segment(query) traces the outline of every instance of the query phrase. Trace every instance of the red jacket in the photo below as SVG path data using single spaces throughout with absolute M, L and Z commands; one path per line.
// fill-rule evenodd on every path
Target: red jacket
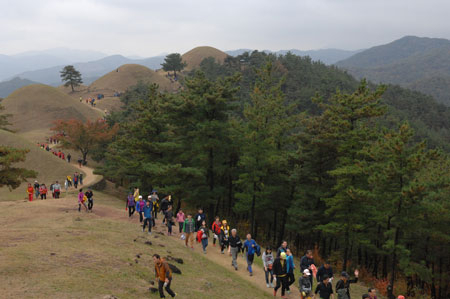
M 220 235 L 221 231 L 220 225 L 221 225 L 220 221 L 218 225 L 216 222 L 213 222 L 212 227 L 212 231 L 215 233 L 213 234 Z

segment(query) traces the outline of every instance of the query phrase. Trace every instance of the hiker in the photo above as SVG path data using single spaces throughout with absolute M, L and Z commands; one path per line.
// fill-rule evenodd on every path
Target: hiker
M 152 225 L 151 221 L 152 217 L 152 211 L 153 207 L 150 201 L 147 201 L 142 209 L 143 215 L 144 215 L 144 219 L 142 231 L 145 232 L 146 225 L 148 225 L 148 234 L 152 235 L 151 234 L 151 231 Z
M 54 199 L 55 198 L 54 187 L 55 183 L 53 183 L 50 185 L 50 189 L 49 189 L 52 194 L 52 198 Z
M 160 207 L 160 209 L 163 215 L 163 221 L 162 223 L 164 224 L 166 220 L 166 213 L 168 209 L 169 205 L 168 199 L 168 195 L 161 200 Z
M 218 241 L 221 230 L 220 226 L 221 226 L 220 218 L 217 216 L 216 215 L 215 220 L 212 225 L 212 229 L 211 229 L 213 233 L 213 247 L 217 246 L 216 245 L 216 241 L 217 239 Z
M 209 231 L 206 225 L 206 221 L 203 221 L 198 231 L 198 240 L 202 245 L 203 253 L 206 254 L 206 249 L 208 245 Z
M 287 245 L 288 245 L 287 241 L 282 241 L 282 243 L 280 247 L 278 248 L 277 253 L 277 257 L 279 257 L 282 252 L 285 252 L 285 254 L 288 247 Z
M 193 245 L 193 241 L 195 229 L 195 223 L 193 219 L 191 214 L 188 214 L 187 218 L 184 223 L 183 227 L 183 231 L 185 234 L 185 243 L 186 247 L 188 247 L 188 243 L 189 241 L 191 245 L 191 249 L 194 249 Z
M 142 224 L 144 219 L 143 214 L 143 209 L 146 204 L 144 200 L 143 201 L 142 196 L 139 196 L 139 198 L 135 205 L 136 212 L 139 213 L 140 224 L 141 222 Z
M 304 270 L 307 269 L 309 270 L 311 274 L 313 274 L 313 271 L 312 271 L 314 263 L 313 254 L 312 250 L 307 250 L 305 255 L 301 258 L 300 263 L 300 271 L 303 273 Z M 309 276 L 311 283 L 312 285 L 313 283 L 313 275 L 312 275 Z
M 152 194 L 150 195 L 153 206 L 153 215 L 154 219 L 157 219 L 157 212 L 159 208 L 159 198 L 157 194 L 157 190 L 152 190 Z
M 78 198 L 78 202 L 79 208 L 78 206 L 78 211 L 81 212 L 81 207 L 83 204 L 83 208 L 84 206 L 86 213 L 88 210 L 85 203 L 86 199 L 87 199 L 81 188 L 79 191 Z
M 81 172 L 79 175 L 79 184 L 82 185 L 83 185 L 83 175 Z
M 317 294 L 319 294 L 320 298 L 327 299 L 331 298 L 334 299 L 334 297 L 332 285 L 327 275 L 323 275 L 325 276 L 322 276 L 322 280 L 316 287 L 315 294 L 314 298 L 317 298 Z M 305 271 L 307 270 L 306 268 Z
M 137 202 L 139 198 L 140 193 L 139 192 L 139 188 L 137 187 L 134 188 L 133 197 L 135 202 Z
M 69 164 L 71 160 L 71 155 L 70 152 L 67 156 L 67 160 Z
M 287 259 L 286 257 L 287 267 L 287 293 L 290 294 L 290 287 L 295 281 L 294 269 L 295 269 L 294 259 L 291 251 L 288 247 L 286 251 Z
M 65 154 L 63 152 L 61 155 L 61 159 L 64 160 L 65 160 Z
M 350 279 L 350 278 L 347 272 L 343 271 L 341 274 L 341 279 L 337 282 L 336 287 L 336 291 L 338 299 L 350 299 L 350 284 L 352 283 L 356 283 L 358 280 L 359 272 L 360 271 L 356 270 L 354 271 L 355 279 Z
M 82 167 L 83 158 L 82 160 L 81 156 L 77 161 L 80 168 Z
M 232 256 L 232 265 L 235 269 L 236 271 L 238 270 L 237 259 L 238 254 L 240 251 L 242 247 L 242 243 L 238 235 L 237 236 L 237 232 L 236 228 L 231 230 L 231 235 L 228 240 L 229 242 L 228 250 L 228 254 Z
M 246 250 L 246 255 L 247 265 L 248 265 L 247 269 L 251 277 L 252 275 L 253 277 L 253 272 L 252 265 L 254 260 L 254 256 L 256 252 L 258 246 L 255 240 L 252 239 L 251 234 L 247 234 L 246 239 L 246 240 L 243 245 L 243 248 L 245 252 Z
M 286 257 L 287 257 L 285 252 L 281 252 L 279 257 L 278 257 L 274 260 L 273 269 L 274 276 L 276 280 L 276 285 L 274 289 L 274 296 L 276 296 L 278 290 L 281 286 L 281 297 L 286 299 L 285 294 L 287 286 L 287 266 Z
M 34 185 L 33 184 L 35 195 L 35 199 L 38 199 L 40 194 L 40 185 L 37 180 L 35 180 Z
M 93 193 L 91 188 L 89 188 L 87 192 L 85 194 L 86 198 L 87 196 L 88 205 L 88 209 L 91 213 L 92 212 L 93 204 Z
M 70 175 L 68 177 L 67 175 L 68 187 L 72 187 L 72 178 Z
M 265 273 L 266 286 L 269 288 L 273 288 L 274 287 L 273 282 L 273 266 L 274 258 L 273 256 L 271 247 L 269 246 L 262 255 L 262 259 Z M 269 279 L 269 274 L 270 276 L 270 282 Z
M 27 192 L 29 201 L 31 202 L 33 199 L 33 195 L 35 190 L 34 189 L 30 183 L 28 183 Z
M 327 261 L 325 261 L 323 265 L 320 267 L 319 268 L 316 275 L 317 282 L 321 282 L 324 275 L 327 275 L 331 284 L 333 277 L 333 273 L 332 268 L 329 262 Z
M 46 184 L 42 184 L 39 189 L 39 193 L 41 198 L 41 200 L 46 199 L 46 195 L 48 191 L 46 186 L 44 185 Z
M 135 211 L 135 202 L 133 194 L 130 192 L 127 198 L 126 209 L 128 209 L 129 215 L 130 218 L 134 213 Z
M 186 218 L 184 212 L 180 209 L 177 214 L 176 219 L 177 223 L 178 221 L 179 227 L 179 233 L 181 234 L 183 232 L 183 228 L 184 222 Z
M 230 228 L 227 224 L 227 221 L 225 220 L 222 221 L 221 231 L 219 236 L 221 248 L 221 253 L 224 254 L 224 249 L 229 247 L 229 236 Z
M 158 282 L 158 287 L 160 295 L 160 298 L 165 298 L 165 296 L 163 288 L 167 291 L 167 293 L 173 297 L 177 296 L 176 295 L 170 288 L 172 280 L 172 273 L 169 266 L 166 261 L 162 260 L 160 256 L 157 254 L 153 254 L 153 258 L 155 265 L 155 273 L 156 279 Z
M 58 199 L 59 197 L 60 199 L 61 186 L 57 180 L 53 186 L 54 198 Z
M 165 219 L 166 217 L 166 222 L 168 229 L 168 235 L 171 236 L 172 234 L 172 227 L 174 223 L 173 222 L 173 215 L 172 206 L 169 206 L 168 210 L 166 212 Z
M 300 295 L 301 299 L 306 299 L 306 298 L 311 296 L 312 294 L 312 285 L 310 281 L 309 277 L 311 274 L 309 270 L 307 269 L 305 269 L 302 274 L 303 274 L 301 278 L 300 276 L 299 283 L 299 287 Z
M 75 172 L 74 176 L 73 177 L 73 181 L 75 189 L 77 189 L 79 180 L 79 177 L 78 172 Z
M 376 289 L 372 287 L 373 288 L 369 288 L 368 291 L 368 295 L 369 297 L 367 298 L 373 299 L 377 299 Z
M 198 230 L 202 224 L 203 221 L 206 221 L 206 216 L 203 212 L 203 209 L 199 207 L 198 212 L 195 217 L 196 226 L 196 230 L 194 231 L 198 231 Z

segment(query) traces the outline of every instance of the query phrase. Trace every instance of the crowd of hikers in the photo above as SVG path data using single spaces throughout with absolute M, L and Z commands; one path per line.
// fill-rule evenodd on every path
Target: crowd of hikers
M 275 249 L 267 247 L 263 251 L 260 245 L 252 238 L 251 234 L 246 234 L 245 239 L 241 239 L 236 228 L 231 228 L 226 220 L 216 216 L 212 224 L 208 226 L 206 215 L 201 207 L 195 215 L 189 213 L 185 214 L 181 208 L 174 212 L 174 204 L 170 194 L 160 199 L 157 190 L 153 190 L 145 199 L 140 193 L 139 188 L 135 187 L 133 191 L 128 194 L 126 201 L 126 210 L 130 219 L 135 213 L 139 215 L 140 230 L 152 235 L 152 227 L 156 226 L 156 220 L 161 213 L 163 225 L 167 226 L 167 232 L 168 236 L 174 235 L 173 226 L 178 225 L 178 232 L 186 247 L 194 250 L 194 242 L 200 243 L 202 251 L 206 255 L 210 238 L 212 238 L 212 246 L 217 247 L 221 254 L 227 254 L 231 256 L 231 266 L 238 272 L 238 258 L 241 252 L 246 260 L 248 276 L 253 276 L 254 270 L 253 264 L 256 257 L 261 258 L 265 276 L 265 281 L 267 288 L 273 288 L 273 296 L 277 296 L 279 289 L 282 298 L 287 298 L 285 294 L 290 294 L 296 279 L 295 275 L 296 269 L 299 269 L 298 288 L 300 292 L 300 298 L 305 299 L 309 298 L 334 299 L 350 299 L 350 285 L 358 281 L 359 271 L 354 269 L 353 278 L 346 272 L 341 272 L 334 285 L 335 276 L 331 264 L 325 260 L 320 267 L 316 267 L 312 250 L 307 250 L 297 266 L 294 261 L 294 256 L 286 241 L 282 242 L 279 248 Z M 161 298 L 164 298 L 164 287 L 173 298 L 175 293 L 170 289 L 171 273 L 163 259 L 154 255 L 156 276 L 159 280 L 159 290 Z M 377 293 L 375 288 L 370 288 L 362 298 L 377 299 Z M 314 277 L 317 283 L 313 289 Z M 402 299 L 403 295 L 397 298 Z
M 43 200 L 47 199 L 47 194 L 51 194 L 52 198 L 56 199 L 60 198 L 60 196 L 62 191 L 62 187 L 58 180 L 54 182 L 48 187 L 45 183 L 39 183 L 36 179 L 33 185 L 29 182 L 26 190 L 29 202 L 34 200 L 39 199 Z M 66 193 L 71 186 L 78 190 L 78 185 L 83 185 L 83 174 L 81 173 L 75 172 L 73 176 L 69 175 L 65 178 L 64 184 L 64 188 Z

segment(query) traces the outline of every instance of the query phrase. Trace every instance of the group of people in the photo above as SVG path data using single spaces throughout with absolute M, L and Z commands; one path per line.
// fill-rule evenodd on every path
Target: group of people
M 78 195 L 78 212 L 81 212 L 81 207 L 83 206 L 86 212 L 92 212 L 94 201 L 93 196 L 93 192 L 91 188 L 90 188 L 85 192 L 84 193 L 82 188 L 80 188 Z M 87 206 L 86 204 L 87 201 Z
M 52 198 L 60 198 L 61 186 L 56 180 L 56 182 L 51 184 L 49 190 L 46 185 L 46 184 L 43 183 L 41 184 L 36 180 L 33 185 L 30 183 L 28 183 L 27 190 L 28 199 L 29 201 L 33 201 L 33 199 L 38 199 L 40 198 L 42 200 L 47 199 L 47 195 L 49 191 L 51 192 L 52 196 Z
M 73 176 L 68 175 L 65 180 L 65 190 L 67 191 L 69 187 L 73 187 L 72 186 L 76 189 L 78 189 L 79 184 L 80 186 L 83 185 L 83 174 L 81 173 L 75 172 Z

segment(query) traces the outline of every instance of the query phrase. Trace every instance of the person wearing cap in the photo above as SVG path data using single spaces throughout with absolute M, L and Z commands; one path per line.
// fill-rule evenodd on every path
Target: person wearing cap
M 372 287 L 373 288 L 369 288 L 368 291 L 368 293 L 369 297 L 367 298 L 373 299 L 377 299 L 376 289 Z
M 220 230 L 221 229 L 219 237 L 221 248 L 221 253 L 224 254 L 224 249 L 229 247 L 229 238 L 230 228 L 228 225 L 226 220 L 223 220 L 222 223 Z
M 309 270 L 307 269 L 305 269 L 302 274 L 303 274 L 301 278 L 300 276 L 299 283 L 299 287 L 301 299 L 306 299 L 309 295 L 310 297 L 312 290 L 312 286 L 309 277 L 311 274 Z
M 355 279 L 350 279 L 350 278 L 347 272 L 343 271 L 341 274 L 341 279 L 337 282 L 336 287 L 336 292 L 338 296 L 338 299 L 350 299 L 350 284 L 352 283 L 356 283 L 358 280 L 359 272 L 360 271 L 356 270 L 354 271 Z
M 276 280 L 276 285 L 274 289 L 274 296 L 276 296 L 278 290 L 281 286 L 281 292 L 282 298 L 286 298 L 285 294 L 287 287 L 287 265 L 286 258 L 287 256 L 285 252 L 281 252 L 279 257 L 276 258 L 273 265 L 273 270 L 274 276 Z
M 137 213 L 139 213 L 140 219 L 140 223 L 142 223 L 144 218 L 143 215 L 143 209 L 146 204 L 141 195 L 139 195 L 138 200 L 136 203 L 135 208 Z
M 334 295 L 332 285 L 329 280 L 329 278 L 326 274 L 322 277 L 322 281 L 317 285 L 314 298 L 317 298 L 317 294 L 319 294 L 320 297 L 318 298 L 323 299 L 327 299 L 331 298 L 334 299 Z
M 148 224 L 148 234 L 151 234 L 152 222 L 151 223 L 152 214 L 152 210 L 153 206 L 152 206 L 150 201 L 147 201 L 145 206 L 143 207 L 144 221 L 142 231 L 145 232 L 146 225 Z
M 320 266 L 317 272 L 316 277 L 316 278 L 318 282 L 322 281 L 322 277 L 326 274 L 329 278 L 330 282 L 332 282 L 333 276 L 333 271 L 331 266 L 329 262 L 327 261 L 325 261 L 321 267 Z

